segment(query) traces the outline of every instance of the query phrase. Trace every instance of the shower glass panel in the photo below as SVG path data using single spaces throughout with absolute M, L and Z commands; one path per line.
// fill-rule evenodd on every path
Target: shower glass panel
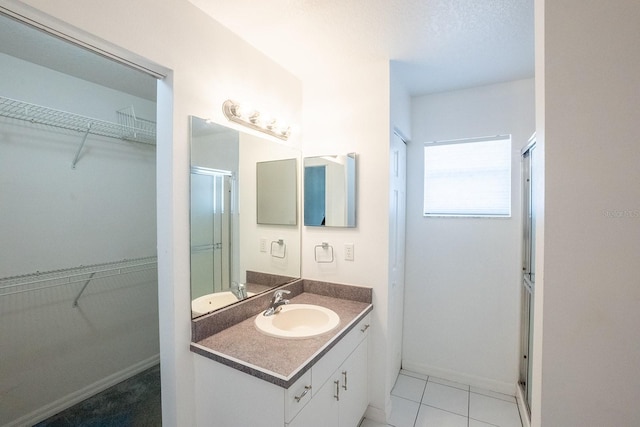
M 532 368 L 531 357 L 533 349 L 534 306 L 535 284 L 535 265 L 536 227 L 534 187 L 534 165 L 536 155 L 535 148 L 535 140 L 533 137 L 522 155 L 523 207 L 523 258 L 522 269 L 523 273 L 522 282 L 521 355 L 519 384 L 523 393 L 529 413 L 531 406 L 531 388 Z
M 196 298 L 204 295 L 229 289 L 231 278 L 231 218 L 230 211 L 232 192 L 232 177 L 230 173 L 211 171 L 201 168 L 191 172 L 191 253 L 192 275 L 192 297 Z

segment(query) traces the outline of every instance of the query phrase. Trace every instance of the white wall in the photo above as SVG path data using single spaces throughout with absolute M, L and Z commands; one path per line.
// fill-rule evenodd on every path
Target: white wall
M 239 198 L 239 236 L 241 252 L 240 257 L 240 280 L 245 283 L 247 270 L 285 276 L 300 277 L 300 224 L 302 220 L 300 214 L 300 186 L 296 186 L 298 221 L 297 225 L 277 225 L 257 224 L 257 189 L 256 162 L 287 159 L 295 159 L 297 181 L 301 183 L 300 172 L 300 150 L 291 146 L 257 137 L 249 134 L 240 133 L 240 161 L 238 177 L 240 187 Z M 283 239 L 286 248 L 280 248 L 279 244 L 273 243 L 273 252 L 275 256 L 271 255 L 272 242 Z M 260 251 L 260 239 L 266 240 L 267 245 L 265 253 Z
M 158 1 L 144 0 L 133 2 L 122 0 L 114 0 L 105 8 L 104 3 L 96 0 L 83 1 L 81 6 L 74 0 L 30 0 L 23 2 L 13 0 L 4 2 L 24 14 L 45 21 L 55 28 L 72 26 L 84 30 L 99 40 L 104 40 L 171 70 L 168 77 L 158 84 L 158 114 L 157 181 L 160 337 L 163 416 L 163 424 L 170 426 L 194 426 L 193 357 L 200 357 L 189 352 L 190 332 L 189 251 L 189 183 L 188 115 L 208 117 L 219 123 L 226 123 L 220 106 L 228 98 L 250 102 L 258 108 L 268 110 L 291 123 L 300 123 L 301 85 L 299 81 L 185 0 Z M 290 139 L 294 145 L 299 143 L 300 135 L 294 133 Z M 25 3 L 38 9 L 24 8 Z
M 404 328 L 403 367 L 420 372 L 448 378 L 513 394 L 518 377 L 520 307 L 521 217 L 520 151 L 534 130 L 534 82 L 530 79 L 458 91 L 417 97 L 412 100 L 412 139 L 408 151 L 407 233 L 406 250 L 406 290 Z M 425 218 L 422 213 L 423 193 L 423 142 L 487 136 L 499 134 L 512 134 L 512 218 Z
M 390 75 L 388 61 L 351 64 L 329 78 L 319 79 L 314 82 L 305 82 L 304 93 L 304 133 L 303 150 L 304 156 L 357 153 L 357 183 L 356 228 L 302 227 L 302 276 L 306 278 L 373 287 L 374 308 L 370 344 L 370 380 L 369 384 L 372 416 L 379 418 L 384 417 L 392 384 L 387 382 L 389 362 L 386 352 L 380 350 L 388 348 L 388 291 L 387 286 L 388 228 L 389 110 Z M 314 257 L 314 246 L 326 242 L 334 247 L 335 261 L 327 264 L 316 263 Z M 354 261 L 344 261 L 344 243 L 354 243 Z
M 156 255 L 155 188 L 155 148 L 104 137 L 89 136 L 75 169 L 71 165 L 83 134 L 1 117 L 0 122 L 0 241 L 4 242 L 0 261 L 0 277 L 47 271 Z M 0 424 L 4 425 L 22 417 L 24 424 L 55 413 L 45 407 L 50 404 L 69 405 L 87 389 L 95 393 L 115 378 L 122 378 L 158 361 L 158 306 L 146 302 L 157 300 L 157 272 L 148 271 L 91 281 L 75 309 L 72 304 L 83 286 L 82 282 L 53 288 L 0 297 L 0 344 L 2 356 L 0 367 Z M 0 95 L 96 118 L 116 122 L 116 111 L 133 104 L 139 116 L 155 121 L 155 103 L 65 75 L 0 53 Z
M 545 150 L 544 279 L 535 286 L 544 288 L 542 325 L 536 323 L 537 335 L 542 341 L 541 368 L 533 385 L 541 389 L 541 400 L 534 401 L 533 426 L 623 426 L 640 425 L 640 407 L 637 402 L 640 380 L 640 347 L 638 337 L 640 290 L 637 268 L 640 249 L 640 147 L 638 143 L 640 68 L 640 51 L 637 46 L 640 2 L 628 0 L 611 3 L 586 3 L 576 0 L 560 2 L 537 1 L 536 44 L 542 43 L 544 56 L 536 59 L 544 79 L 537 95 L 539 110 L 538 134 Z

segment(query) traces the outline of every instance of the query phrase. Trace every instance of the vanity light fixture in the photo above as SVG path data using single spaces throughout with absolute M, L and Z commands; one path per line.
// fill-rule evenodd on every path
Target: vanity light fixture
M 290 126 L 281 124 L 276 119 L 263 119 L 258 111 L 254 109 L 245 107 L 231 100 L 228 100 L 223 103 L 222 109 L 225 116 L 229 120 L 235 122 L 278 138 L 283 140 L 287 140 L 290 134 Z

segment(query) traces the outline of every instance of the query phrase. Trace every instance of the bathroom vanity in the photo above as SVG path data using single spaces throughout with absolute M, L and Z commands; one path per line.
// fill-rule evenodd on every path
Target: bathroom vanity
M 268 293 L 194 320 L 191 350 L 201 356 L 195 358 L 196 417 L 198 426 L 286 426 L 291 427 L 336 426 L 355 427 L 363 416 L 368 404 L 367 378 L 368 364 L 368 335 L 370 323 L 372 290 L 368 288 L 312 281 L 302 279 L 279 288 L 291 292 L 286 296 L 292 304 L 307 304 L 329 308 L 340 317 L 339 324 L 331 331 L 303 339 L 281 338 L 265 334 L 256 327 L 254 321 L 268 307 L 272 294 Z

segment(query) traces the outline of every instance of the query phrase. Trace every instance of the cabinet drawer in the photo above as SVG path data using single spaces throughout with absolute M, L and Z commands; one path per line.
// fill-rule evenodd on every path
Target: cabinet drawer
M 368 314 L 344 337 L 325 355 L 312 367 L 312 381 L 314 385 L 314 393 L 318 391 L 340 365 L 354 350 L 363 339 L 368 336 L 369 328 L 372 314 Z
M 310 369 L 292 385 L 292 386 L 285 390 L 285 421 L 286 423 L 290 422 L 309 401 L 312 395 L 312 373 Z

